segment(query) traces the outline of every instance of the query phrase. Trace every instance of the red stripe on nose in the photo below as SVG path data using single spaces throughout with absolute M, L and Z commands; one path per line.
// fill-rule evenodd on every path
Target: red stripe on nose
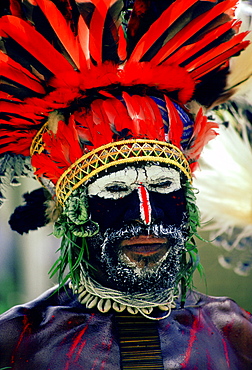
M 143 185 L 139 185 L 138 188 L 138 193 L 140 201 L 140 211 L 141 219 L 145 224 L 149 225 L 151 222 L 151 207 L 149 199 L 149 194 L 147 190 Z

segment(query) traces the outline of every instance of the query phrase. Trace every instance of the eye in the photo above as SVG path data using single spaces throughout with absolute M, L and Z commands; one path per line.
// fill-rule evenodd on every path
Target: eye
M 118 199 L 122 198 L 131 193 L 132 190 L 129 185 L 123 182 L 113 182 L 104 186 L 103 191 L 97 194 L 100 196 L 109 199 Z
M 112 185 L 109 185 L 105 187 L 106 191 L 113 193 L 123 192 L 127 192 L 129 190 L 128 186 L 120 184 L 116 184 Z
M 157 189 L 161 189 L 168 188 L 172 185 L 172 181 L 170 180 L 164 180 L 166 181 L 162 181 L 155 184 L 150 184 L 149 186 L 152 188 Z
M 149 183 L 147 187 L 149 191 L 157 192 L 158 193 L 167 194 L 172 192 L 181 188 L 180 179 L 179 177 L 174 177 L 174 179 L 169 177 L 170 178 L 164 178 L 156 179 L 154 183 Z

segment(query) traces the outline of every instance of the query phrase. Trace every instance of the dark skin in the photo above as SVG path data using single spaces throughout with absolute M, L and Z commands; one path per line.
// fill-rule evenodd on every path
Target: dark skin
M 130 167 L 106 176 L 103 182 L 99 180 L 96 185 L 90 188 L 89 203 L 89 210 L 91 219 L 99 224 L 100 233 L 87 241 L 91 249 L 96 251 L 90 254 L 91 258 L 90 263 L 97 269 L 92 272 L 96 280 L 104 285 L 117 290 L 124 290 L 123 286 L 106 275 L 104 266 L 101 262 L 101 253 L 106 253 L 102 248 L 105 239 L 106 244 L 106 234 L 108 230 L 108 238 L 113 231 L 118 233 L 116 238 L 107 243 L 107 248 L 110 258 L 115 259 L 117 255 L 126 265 L 139 270 L 151 270 L 157 268 L 158 264 L 162 259 L 169 258 L 167 255 L 176 241 L 170 235 L 166 235 L 163 228 L 180 228 L 186 217 L 186 202 L 184 190 L 181 186 L 180 175 L 177 170 L 168 168 L 164 170 L 157 165 L 144 166 L 140 169 L 136 167 Z M 141 213 L 144 208 L 143 195 L 145 195 L 146 208 L 150 214 L 147 221 Z M 163 225 L 154 235 L 152 227 L 158 226 Z M 139 183 L 144 194 L 139 193 Z M 98 191 L 97 195 L 93 194 L 93 188 Z M 183 233 L 186 238 L 186 231 L 183 226 Z M 131 228 L 130 232 L 126 232 L 127 228 Z M 133 227 L 137 229 L 134 233 Z M 121 233 L 117 232 L 122 229 Z
M 119 328 L 122 320 L 128 320 L 127 332 L 130 338 L 135 340 L 136 330 L 139 320 L 143 322 L 140 330 L 145 330 L 138 343 L 134 342 L 132 353 L 136 350 L 134 363 L 130 366 L 135 370 L 143 368 L 143 358 L 153 350 L 151 342 L 145 342 L 151 335 L 151 340 L 155 338 L 157 345 L 154 350 L 160 352 L 162 365 L 158 369 L 169 370 L 195 369 L 200 370 L 246 370 L 252 368 L 252 316 L 230 299 L 210 297 L 194 292 L 188 292 L 184 307 L 180 307 L 180 298 L 168 317 L 156 321 L 123 312 L 119 314 L 111 310 L 106 313 L 99 312 L 96 307 L 88 309 L 78 301 L 78 298 L 67 286 L 58 290 L 52 289 L 34 301 L 21 306 L 15 307 L 0 317 L 0 369 L 5 367 L 16 370 L 124 370 L 128 368 L 122 355 L 123 341 Z M 132 261 L 137 260 L 136 254 L 145 257 L 162 254 L 167 236 L 155 236 L 141 231 L 140 235 L 124 237 L 116 245 L 126 249 L 125 255 Z M 149 198 L 157 216 L 169 218 L 174 211 L 177 218 L 173 223 L 180 225 L 185 209 L 182 200 L 183 189 Z M 119 220 L 119 216 L 126 217 L 133 217 L 134 222 L 143 224 L 147 217 L 140 215 L 136 205 L 135 212 L 139 216 L 135 216 L 126 198 L 125 208 L 121 207 L 116 217 L 103 217 L 105 225 L 114 220 Z M 96 208 L 95 196 L 89 199 L 92 217 L 101 217 L 100 210 L 106 211 L 107 201 L 103 199 Z M 177 208 L 173 210 L 163 206 L 165 198 L 175 201 Z M 152 315 L 159 319 L 167 313 L 154 309 Z M 147 343 L 141 353 L 140 347 L 143 343 Z M 106 283 L 104 274 L 100 281 Z M 113 203 L 117 204 L 123 199 L 119 199 Z M 99 264 L 99 260 L 91 259 Z M 141 259 L 138 267 L 142 267 Z M 136 195 L 133 191 L 130 197 Z M 174 198 L 174 193 L 180 196 Z M 128 206 L 129 212 L 124 212 Z M 122 222 L 127 224 L 127 218 Z

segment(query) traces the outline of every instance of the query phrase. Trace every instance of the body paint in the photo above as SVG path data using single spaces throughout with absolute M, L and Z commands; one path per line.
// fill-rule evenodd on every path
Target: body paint
M 150 225 L 151 221 L 151 207 L 148 190 L 142 185 L 139 185 L 138 188 L 138 194 L 140 202 L 140 211 L 141 221 L 145 223 L 146 225 Z

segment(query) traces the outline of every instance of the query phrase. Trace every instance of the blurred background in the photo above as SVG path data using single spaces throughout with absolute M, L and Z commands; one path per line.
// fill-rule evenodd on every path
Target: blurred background
M 52 233 L 52 226 L 50 225 L 30 233 L 21 235 L 11 230 L 8 221 L 15 208 L 23 203 L 22 194 L 40 187 L 37 181 L 30 179 L 20 179 L 21 186 L 9 187 L 6 195 L 7 199 L 0 209 L 0 314 L 14 305 L 26 302 L 35 298 L 44 291 L 57 283 L 57 278 L 51 279 L 49 277 L 48 272 L 57 258 L 57 250 L 61 242 L 50 234 Z
M 28 189 L 32 190 L 38 188 L 39 184 L 34 180 L 23 179 L 20 186 L 16 187 L 12 187 L 8 190 L 7 199 L 0 211 L 0 313 L 4 312 L 12 306 L 18 304 L 22 304 L 35 298 L 44 291 L 57 283 L 57 278 L 50 279 L 48 273 L 50 268 L 57 258 L 57 251 L 60 241 L 51 235 L 52 227 L 48 226 L 37 231 L 33 231 L 28 234 L 20 235 L 10 229 L 8 222 L 9 217 L 15 207 L 23 203 L 22 196 Z M 202 264 L 205 270 L 205 277 L 201 278 L 196 271 L 194 281 L 195 288 L 203 293 L 216 296 L 228 296 L 233 299 L 241 306 L 248 311 L 252 311 L 252 293 L 251 274 L 247 276 L 239 276 L 231 269 L 225 269 L 219 264 L 218 259 L 221 252 L 218 248 L 210 243 L 197 240 Z M 203 239 L 208 239 L 208 235 L 205 231 L 202 235 Z

